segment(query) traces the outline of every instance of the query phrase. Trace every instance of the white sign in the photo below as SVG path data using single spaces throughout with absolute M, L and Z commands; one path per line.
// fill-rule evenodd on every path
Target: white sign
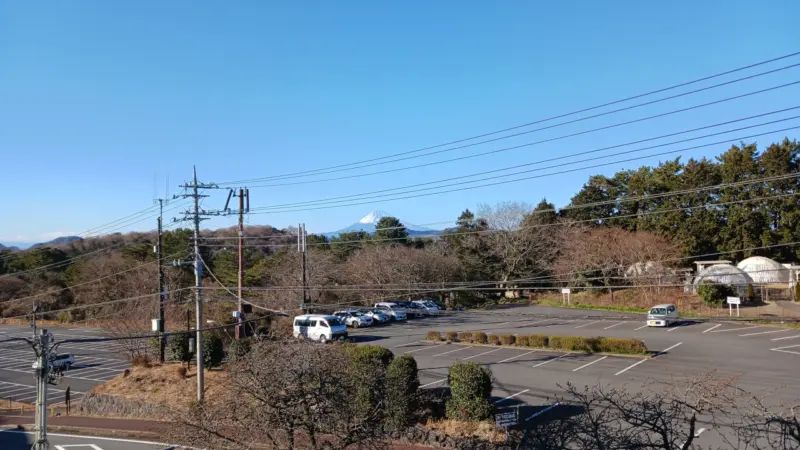
M 498 411 L 496 414 L 496 426 L 503 427 L 507 427 L 516 425 L 518 421 L 517 414 L 517 409 Z
M 571 292 L 572 291 L 568 288 L 563 288 L 561 291 L 562 294 L 570 294 Z
M 741 300 L 740 297 L 727 297 L 727 303 L 733 305 L 737 305 L 741 304 Z

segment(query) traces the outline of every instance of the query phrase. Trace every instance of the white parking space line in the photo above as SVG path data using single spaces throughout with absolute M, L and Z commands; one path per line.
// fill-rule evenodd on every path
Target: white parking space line
M 712 327 L 705 330 L 700 334 L 703 334 L 707 333 L 721 326 L 723 324 L 717 324 L 713 326 Z
M 424 384 L 426 385 L 419 386 L 419 388 L 425 388 L 435 384 L 441 383 L 447 381 L 446 377 L 445 379 L 441 379 L 430 383 Z
M 498 364 L 508 362 L 521 357 L 534 353 L 536 351 L 529 351 L 529 352 L 511 357 L 498 362 Z
M 780 352 L 785 353 L 800 355 L 800 351 L 785 350 L 787 349 L 800 347 L 800 344 L 796 345 L 782 347 L 770 349 L 772 351 Z
M 400 348 L 417 345 L 420 345 L 419 342 L 415 341 L 416 342 L 406 343 L 408 344 L 399 345 L 391 348 Z
M 531 389 L 526 389 L 509 396 L 499 400 L 494 403 L 497 404 L 498 404 L 503 402 L 514 398 L 529 391 Z
M 464 346 L 464 347 L 437 354 L 433 355 L 432 356 L 432 357 L 436 357 L 445 355 L 472 348 L 474 347 L 468 346 Z
M 674 327 L 670 328 L 665 331 L 670 332 L 671 332 L 681 328 L 685 326 L 686 325 L 682 323 Z
M 713 333 L 727 332 L 734 331 L 743 331 L 753 329 L 762 328 L 759 326 L 753 326 L 751 327 L 744 327 L 728 329 L 711 331 Z
M 783 332 L 790 331 L 789 329 L 779 329 L 781 330 L 776 330 L 760 332 L 750 333 L 739 335 L 739 337 L 753 336 L 757 335 L 770 334 L 779 333 Z
M 615 373 L 615 376 L 621 375 L 623 373 L 647 361 L 647 359 L 643 359 Z M 666 349 L 659 352 L 655 355 L 653 356 L 655 357 L 659 356 L 675 348 L 682 344 L 684 342 L 681 342 L 669 347 Z
M 566 353 L 561 355 L 547 360 L 539 363 L 532 366 L 534 368 L 539 367 L 548 363 L 565 357 L 569 355 L 569 353 Z
M 797 335 L 784 337 L 769 339 L 772 341 L 776 341 L 783 340 L 800 338 L 800 334 Z
M 623 324 L 627 322 L 620 322 L 613 325 L 606 327 L 602 328 L 605 330 L 610 329 Z
M 635 329 L 634 331 L 637 331 L 642 329 L 648 326 L 646 323 L 645 325 L 643 325 Z
M 475 355 L 464 358 L 461 360 L 467 360 L 471 359 L 488 354 L 504 349 L 502 348 L 498 348 L 493 350 L 492 350 Z
M 590 362 L 572 370 L 574 372 L 575 372 L 591 365 L 595 363 L 603 360 L 607 358 L 609 356 L 604 356 L 600 358 Z
M 596 321 L 584 324 L 584 325 L 577 326 L 575 327 L 576 329 L 581 328 L 594 324 L 599 323 L 604 321 L 601 320 L 597 320 L 599 321 Z
M 420 351 L 427 350 L 427 349 L 440 347 L 449 344 L 445 343 L 444 344 L 432 345 L 429 346 L 427 345 L 422 348 L 408 351 L 404 352 L 404 354 L 408 354 L 413 353 Z

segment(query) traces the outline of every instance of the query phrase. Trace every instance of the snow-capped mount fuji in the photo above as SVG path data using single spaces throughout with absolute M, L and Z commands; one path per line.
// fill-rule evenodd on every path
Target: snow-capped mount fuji
M 376 230 L 376 224 L 384 217 L 398 217 L 383 211 L 371 211 L 354 224 L 334 232 L 324 233 L 327 237 L 335 237 L 342 233 L 355 232 L 363 231 L 373 235 Z M 406 228 L 410 236 L 429 235 L 435 235 L 441 233 L 441 231 L 415 225 L 398 218 Z

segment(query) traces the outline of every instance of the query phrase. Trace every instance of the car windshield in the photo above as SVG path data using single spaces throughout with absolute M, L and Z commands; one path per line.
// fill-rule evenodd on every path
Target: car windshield
M 652 308 L 649 314 L 654 315 L 665 315 L 666 313 L 666 309 L 664 308 Z

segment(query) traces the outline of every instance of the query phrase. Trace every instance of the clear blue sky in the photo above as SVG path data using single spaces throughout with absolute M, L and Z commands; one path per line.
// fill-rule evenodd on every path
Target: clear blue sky
M 217 182 L 269 176 L 361 160 L 445 142 L 562 113 L 800 50 L 791 18 L 800 16 L 800 1 L 785 1 L 571 2 L 534 2 L 420 1 L 254 2 L 137 1 L 26 2 L 0 0 L 0 175 L 2 183 L 0 242 L 42 240 L 60 234 L 81 232 L 152 205 L 155 175 L 161 197 L 168 174 L 174 194 L 195 163 L 202 181 Z M 252 189 L 252 207 L 346 195 L 472 173 L 667 133 L 794 105 L 800 90 L 794 87 L 695 112 L 496 155 L 410 171 L 327 183 Z M 311 232 L 331 231 L 348 225 L 373 209 L 384 210 L 415 224 L 455 219 L 464 208 L 506 200 L 536 203 L 544 196 L 562 206 L 590 175 L 659 161 L 655 160 L 431 197 L 315 211 L 250 216 L 250 222 L 282 227 L 304 221 Z M 514 139 L 378 168 L 387 168 L 469 154 L 596 127 L 800 79 L 800 68 L 695 96 Z M 719 154 L 725 146 L 686 153 L 694 156 Z M 205 200 L 206 208 L 221 207 L 225 199 L 218 196 Z M 154 219 L 125 228 L 145 230 L 154 226 Z M 228 219 L 208 222 L 209 227 L 235 223 Z M 770 69 L 800 61 L 796 58 L 771 65 Z M 788 134 L 759 138 L 764 144 Z

